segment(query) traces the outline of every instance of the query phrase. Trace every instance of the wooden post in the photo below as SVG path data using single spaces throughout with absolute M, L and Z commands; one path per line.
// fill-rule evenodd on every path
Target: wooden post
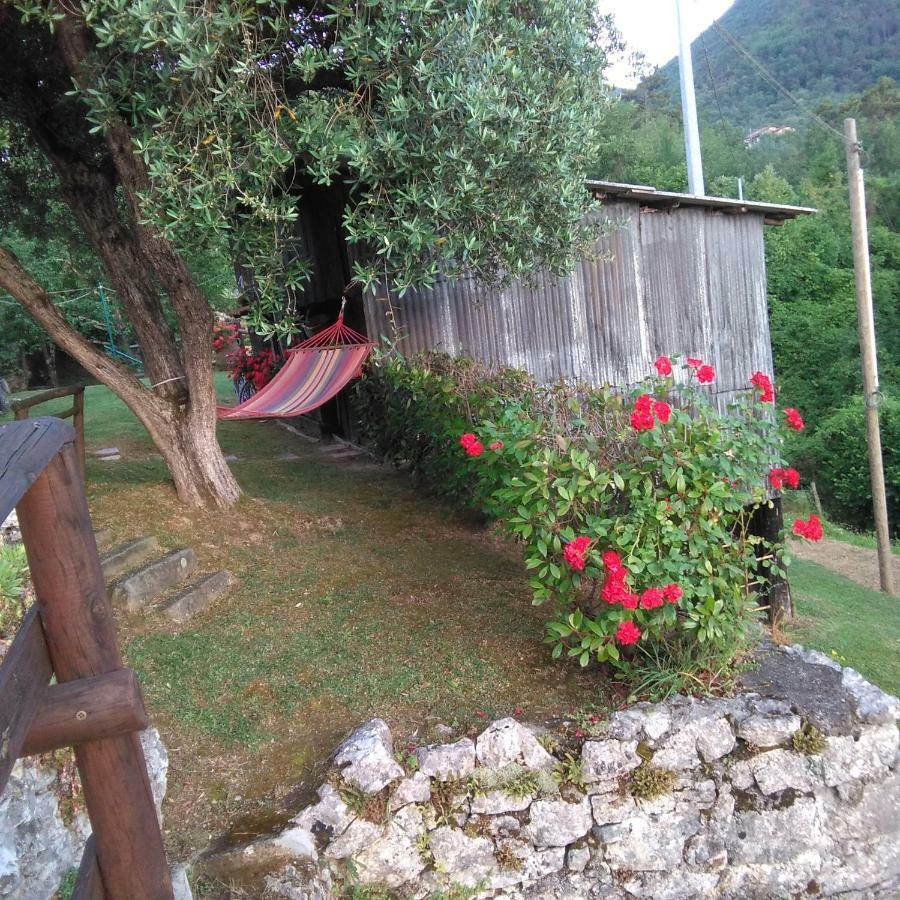
M 856 291 L 856 299 L 865 406 L 867 440 L 881 588 L 886 594 L 894 595 L 893 569 L 878 411 L 879 386 L 878 381 L 876 344 L 872 298 L 863 172 L 860 164 L 859 149 L 855 119 L 849 117 L 843 121 L 847 162 Z
M 18 504 L 19 519 L 50 656 L 58 682 L 103 675 L 123 668 L 83 487 L 75 443 L 67 443 Z M 106 897 L 112 900 L 172 900 L 172 889 L 149 779 L 138 733 L 134 733 L 79 744 L 74 751 L 95 836 L 97 857 Z
M 73 425 L 76 435 L 76 448 L 81 468 L 82 478 L 86 478 L 86 458 L 84 428 L 84 408 L 85 388 L 83 384 L 76 387 L 73 399 Z
M 810 491 L 816 510 L 816 511 L 820 518 L 824 518 L 824 514 L 822 505 L 814 479 L 810 483 Z

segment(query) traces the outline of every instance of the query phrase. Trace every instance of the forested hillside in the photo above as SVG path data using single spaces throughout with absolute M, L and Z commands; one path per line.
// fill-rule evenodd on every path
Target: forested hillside
M 785 88 L 801 100 L 815 105 L 827 98 L 837 98 L 862 91 L 883 76 L 897 78 L 900 73 L 900 4 L 895 0 L 867 0 L 862 4 L 843 0 L 738 0 L 720 19 L 722 27 L 732 35 L 764 65 Z M 695 79 L 699 102 L 703 107 L 719 105 L 726 120 L 748 131 L 768 123 L 798 123 L 800 116 L 794 103 L 760 77 L 759 72 L 713 25 L 693 43 Z M 678 76 L 677 59 L 671 61 L 639 88 L 638 94 L 673 89 L 677 92 Z

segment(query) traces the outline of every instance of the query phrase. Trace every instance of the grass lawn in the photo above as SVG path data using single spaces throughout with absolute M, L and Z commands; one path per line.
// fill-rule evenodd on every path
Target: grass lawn
M 438 722 L 473 732 L 488 718 L 512 713 L 517 706 L 534 719 L 575 710 L 605 710 L 622 698 L 599 674 L 552 661 L 542 640 L 544 611 L 533 607 L 518 550 L 419 492 L 402 475 L 380 466 L 328 459 L 322 451 L 271 423 L 222 423 L 219 439 L 246 494 L 232 511 L 191 511 L 178 504 L 162 463 L 141 426 L 110 391 L 98 385 L 86 390 L 86 442 L 89 450 L 114 444 L 123 452 L 119 462 L 88 459 L 88 492 L 95 527 L 110 527 L 117 542 L 154 533 L 166 547 L 193 546 L 203 572 L 226 567 L 238 578 L 237 587 L 214 607 L 180 629 L 151 614 L 119 618 L 126 661 L 139 672 L 153 721 L 161 730 L 171 758 L 165 829 L 173 858 L 185 857 L 228 828 L 237 843 L 269 828 L 316 783 L 320 763 L 349 729 L 374 714 L 388 719 L 396 735 L 420 743 L 432 739 Z M 791 573 L 799 619 L 789 637 L 839 656 L 890 691 L 900 691 L 900 605 L 809 562 L 797 561 Z M 41 408 L 46 413 L 69 405 L 62 401 Z
M 300 782 L 314 788 L 318 765 L 351 728 L 375 714 L 387 718 L 396 735 L 422 744 L 440 722 L 467 732 L 520 706 L 533 719 L 575 710 L 602 710 L 617 700 L 604 677 L 551 661 L 542 640 L 544 611 L 533 607 L 519 551 L 414 489 L 406 477 L 382 466 L 330 460 L 321 450 L 269 422 L 222 423 L 219 431 L 223 450 L 240 458 L 231 465 L 246 494 L 232 511 L 194 511 L 180 506 L 145 432 L 121 402 L 101 385 L 86 389 L 87 488 L 95 527 L 110 527 L 117 542 L 154 533 L 165 547 L 193 546 L 203 572 L 226 567 L 239 579 L 236 589 L 206 612 L 180 629 L 153 615 L 120 617 L 119 626 L 127 662 L 139 672 L 152 719 L 161 730 L 171 758 L 166 824 L 172 858 L 183 858 L 229 827 L 239 842 L 271 826 Z M 101 462 L 89 450 L 112 445 L 123 451 L 121 461 Z M 39 408 L 46 413 L 69 405 L 64 401 Z M 279 461 L 288 452 L 300 458 Z
M 791 640 L 833 655 L 841 664 L 853 666 L 867 678 L 893 694 L 900 694 L 900 601 L 864 587 L 813 562 L 795 559 L 791 565 L 790 576 L 797 619 L 786 631 Z

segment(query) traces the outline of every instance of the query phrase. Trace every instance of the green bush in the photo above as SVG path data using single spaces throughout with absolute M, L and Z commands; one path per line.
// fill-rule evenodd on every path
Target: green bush
M 483 509 L 488 505 L 493 485 L 483 467 L 479 479 L 474 480 L 465 456 L 457 451 L 460 434 L 469 430 L 474 422 L 486 421 L 500 414 L 506 404 L 527 404 L 536 387 L 527 373 L 511 369 L 496 370 L 474 360 L 454 357 L 438 352 L 428 352 L 408 360 L 396 354 L 376 353 L 356 388 L 353 401 L 363 441 L 390 462 L 408 467 L 413 476 L 425 486 L 465 507 Z
M 817 488 L 829 513 L 838 520 L 860 530 L 870 529 L 873 517 L 866 434 L 864 399 L 856 397 L 821 423 L 804 447 L 804 465 L 816 473 Z M 883 460 L 888 497 L 889 516 L 894 535 L 900 535 L 900 420 L 900 398 L 887 396 L 879 409 Z
M 547 637 L 556 658 L 565 654 L 586 665 L 592 660 L 608 663 L 631 676 L 661 647 L 696 660 L 735 654 L 749 625 L 753 591 L 771 571 L 782 572 L 782 545 L 766 546 L 748 530 L 752 509 L 767 500 L 766 472 L 782 464 L 776 419 L 758 391 L 750 391 L 725 415 L 718 413 L 694 382 L 697 368 L 688 366 L 676 389 L 673 377 L 652 377 L 630 396 L 577 384 L 539 387 L 519 372 L 492 372 L 477 363 L 431 354 L 422 358 L 379 357 L 357 394 L 366 438 L 390 459 L 405 460 L 428 484 L 496 519 L 522 543 L 535 604 L 553 604 Z

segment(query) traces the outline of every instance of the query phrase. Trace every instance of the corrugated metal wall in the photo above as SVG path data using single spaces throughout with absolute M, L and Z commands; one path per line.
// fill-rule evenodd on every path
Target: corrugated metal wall
M 714 389 L 723 402 L 732 391 L 745 388 L 753 370 L 773 371 L 767 310 L 762 215 L 728 214 L 704 208 L 642 209 L 636 202 L 605 202 L 604 214 L 625 224 L 597 242 L 597 257 L 583 260 L 567 278 L 554 278 L 540 272 L 534 285 L 514 284 L 500 292 L 468 279 L 439 282 L 433 289 L 409 293 L 401 299 L 383 289 L 365 299 L 368 335 L 386 335 L 408 354 L 431 348 L 525 369 L 546 383 L 561 377 L 622 386 L 632 385 L 650 373 L 652 361 L 661 353 L 699 356 L 715 365 L 718 376 Z M 391 306 L 397 332 L 390 325 Z

